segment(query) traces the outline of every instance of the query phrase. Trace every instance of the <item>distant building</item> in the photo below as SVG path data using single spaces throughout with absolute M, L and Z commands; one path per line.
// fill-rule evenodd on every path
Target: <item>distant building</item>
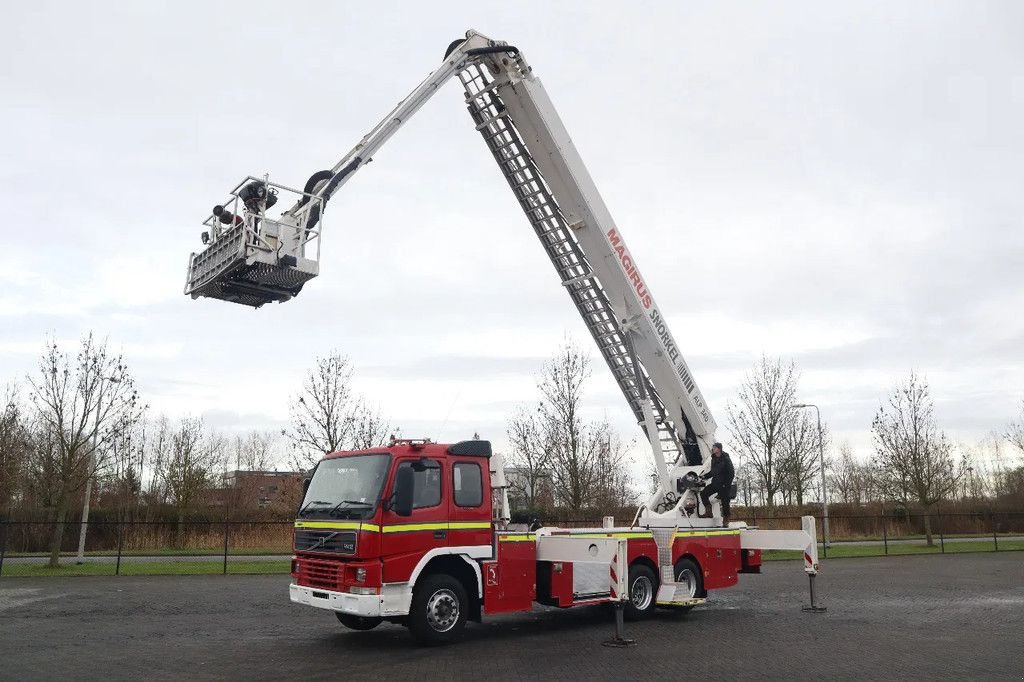
M 220 506 L 229 500 L 233 506 L 266 508 L 292 506 L 298 504 L 305 476 L 304 472 L 284 471 L 286 472 L 269 471 L 234 470 L 224 474 L 221 487 L 213 491 L 213 504 Z

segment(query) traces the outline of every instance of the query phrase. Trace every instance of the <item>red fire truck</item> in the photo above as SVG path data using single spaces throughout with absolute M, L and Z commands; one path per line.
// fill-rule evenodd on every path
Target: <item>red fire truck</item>
M 716 424 L 662 313 L 538 77 L 517 48 L 472 31 L 450 45 L 441 64 L 332 168 L 315 172 L 300 190 L 249 175 L 204 220 L 203 250 L 191 256 L 185 293 L 256 307 L 292 299 L 319 271 L 319 240 L 326 204 L 449 79 L 458 78 L 471 119 L 503 174 L 621 390 L 651 449 L 659 486 L 626 527 L 519 529 L 511 524 L 503 462 L 487 441 L 471 440 L 444 446 L 424 440 L 398 440 L 387 447 L 326 455 L 311 477 L 295 522 L 291 601 L 333 611 L 345 626 L 367 630 L 386 620 L 407 624 L 416 638 L 429 643 L 453 638 L 469 618 L 530 609 L 535 602 L 562 607 L 613 601 L 630 617 L 643 617 L 659 606 L 688 609 L 704 601 L 707 591 L 735 585 L 739 573 L 759 571 L 761 549 L 802 549 L 811 584 L 818 568 L 813 518 L 805 518 L 801 531 L 766 531 L 723 520 L 719 499 L 706 508 L 699 495 L 708 471 Z M 295 204 L 276 217 L 267 212 L 285 193 L 296 196 Z
M 501 509 L 493 504 L 492 478 L 500 480 L 500 462 L 487 441 L 475 440 L 446 445 L 400 439 L 387 448 L 329 454 L 316 468 L 295 526 L 291 597 L 294 602 L 335 611 L 342 624 L 357 630 L 371 629 L 384 620 L 406 624 L 418 639 L 429 642 L 447 640 L 468 620 L 479 620 L 485 615 L 530 610 L 535 602 L 560 608 L 613 601 L 627 589 L 626 618 L 642 618 L 659 605 L 688 609 L 704 601 L 707 590 L 734 586 L 740 573 L 760 572 L 760 550 L 741 548 L 741 528 L 673 528 L 669 544 L 674 586 L 669 594 L 659 595 L 659 548 L 654 529 L 644 527 L 573 529 L 542 528 L 532 532 L 501 529 Z

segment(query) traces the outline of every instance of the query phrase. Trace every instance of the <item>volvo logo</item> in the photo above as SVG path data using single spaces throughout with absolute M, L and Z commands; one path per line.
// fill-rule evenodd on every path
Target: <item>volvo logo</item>
M 320 538 L 308 549 L 313 550 L 325 547 L 327 542 L 339 534 L 340 533 L 336 531 Z

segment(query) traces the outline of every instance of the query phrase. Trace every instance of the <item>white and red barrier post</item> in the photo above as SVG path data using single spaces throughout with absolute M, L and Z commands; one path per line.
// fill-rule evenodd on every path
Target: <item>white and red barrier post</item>
M 635 640 L 624 638 L 624 609 L 626 601 L 630 599 L 628 580 L 628 540 L 619 538 L 615 552 L 609 564 L 609 579 L 610 597 L 615 609 L 616 627 L 615 638 L 602 643 L 604 646 L 615 647 L 627 647 L 636 645 Z

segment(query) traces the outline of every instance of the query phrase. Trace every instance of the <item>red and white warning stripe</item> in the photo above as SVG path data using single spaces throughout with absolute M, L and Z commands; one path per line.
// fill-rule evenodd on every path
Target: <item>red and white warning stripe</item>
M 616 553 L 612 558 L 609 566 L 610 570 L 610 592 L 612 600 L 619 600 L 618 591 L 618 585 L 619 581 L 616 569 L 618 561 L 618 554 Z

